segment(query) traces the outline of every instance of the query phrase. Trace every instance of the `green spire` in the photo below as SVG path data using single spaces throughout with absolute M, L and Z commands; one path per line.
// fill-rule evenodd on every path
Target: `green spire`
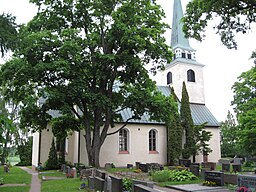
M 179 48 L 190 51 L 194 51 L 194 49 L 190 47 L 188 39 L 186 39 L 183 30 L 182 32 L 183 22 L 182 24 L 181 19 L 183 16 L 183 12 L 181 2 L 181 0 L 174 0 L 173 11 L 173 17 L 172 28 L 171 43 L 171 47 L 174 49 Z

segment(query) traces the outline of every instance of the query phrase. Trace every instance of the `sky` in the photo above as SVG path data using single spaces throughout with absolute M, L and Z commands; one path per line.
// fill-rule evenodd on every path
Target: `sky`
M 252 51 L 256 49 L 256 25 L 252 25 L 252 30 L 243 35 L 237 35 L 236 37 L 238 44 L 238 50 L 229 50 L 221 43 L 220 38 L 212 28 L 214 25 L 215 21 L 212 21 L 206 29 L 206 36 L 205 40 L 201 42 L 191 39 L 189 40 L 191 47 L 197 50 L 196 57 L 198 62 L 205 65 L 204 70 L 204 80 L 206 105 L 214 115 L 218 121 L 224 121 L 226 118 L 228 110 L 232 111 L 231 102 L 233 98 L 233 93 L 231 89 L 232 85 L 237 81 L 237 77 L 243 72 L 249 70 L 254 64 L 253 59 L 249 60 Z M 10 13 L 16 17 L 16 22 L 19 24 L 28 22 L 37 13 L 37 7 L 29 3 L 29 0 L 0 0 L 0 14 L 3 12 Z M 157 0 L 164 10 L 166 15 L 165 21 L 171 26 L 172 18 L 172 12 L 173 0 Z M 167 44 L 170 44 L 171 34 L 171 30 L 168 30 L 165 34 Z M 189 0 L 182 0 L 183 11 L 185 11 L 185 7 Z M 0 59 L 0 63 L 5 62 Z

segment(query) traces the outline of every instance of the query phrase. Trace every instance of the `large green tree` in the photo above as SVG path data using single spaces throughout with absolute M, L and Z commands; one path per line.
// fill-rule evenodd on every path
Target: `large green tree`
M 157 104 L 154 98 L 160 94 L 156 90 L 155 84 L 149 77 L 145 65 L 152 63 L 151 71 L 155 72 L 157 68 L 162 68 L 166 61 L 170 61 L 172 54 L 164 39 L 163 34 L 168 26 L 161 21 L 165 13 L 155 1 L 147 0 L 98 0 L 94 1 L 84 0 L 73 1 L 69 0 L 58 0 L 54 1 L 44 0 L 30 0 L 39 7 L 37 15 L 25 26 L 21 28 L 20 33 L 21 38 L 19 46 L 15 53 L 15 57 L 1 68 L 1 83 L 5 88 L 5 95 L 17 101 L 22 101 L 22 116 L 29 120 L 25 122 L 34 129 L 42 129 L 50 118 L 48 110 L 58 110 L 62 117 L 67 118 L 67 122 L 76 122 L 73 124 L 67 123 L 65 128 L 76 129 L 81 129 L 85 131 L 86 148 L 90 165 L 99 167 L 99 158 L 100 150 L 107 136 L 116 132 L 109 130 L 116 120 L 121 120 L 120 111 L 126 108 L 131 109 L 134 115 L 128 118 L 124 125 L 131 119 L 137 118 L 147 111 L 153 116 Z M 44 98 L 44 102 L 38 103 L 38 98 Z
M 219 22 L 214 28 L 221 37 L 221 42 L 229 48 L 237 48 L 237 43 L 235 39 L 235 33 L 241 33 L 243 34 L 251 30 L 251 24 L 256 22 L 256 11 L 255 13 L 256 6 L 256 1 L 254 0 L 218 0 L 191 0 L 187 5 L 183 20 L 184 24 L 184 32 L 186 33 L 186 37 L 191 37 L 201 41 L 205 36 L 204 32 L 207 25 L 209 21 L 216 17 L 220 19 L 216 20 Z
M 14 50 L 16 46 L 18 41 L 17 34 L 17 25 L 15 22 L 15 17 L 10 14 L 6 14 L 2 13 L 0 16 L 0 48 L 1 56 L 3 57 L 7 51 L 12 50 Z
M 181 124 L 185 133 L 185 140 L 183 152 L 182 151 L 183 158 L 187 159 L 191 157 L 192 156 L 194 157 L 197 153 L 196 137 L 195 132 L 194 125 L 191 113 L 189 100 L 189 96 L 187 91 L 185 82 L 183 82 L 182 90 L 182 94 L 180 110 L 180 114 Z
M 234 93 L 234 97 L 232 103 L 234 107 L 237 116 L 238 126 L 238 134 L 239 142 L 243 145 L 243 149 L 245 149 L 249 154 L 254 155 L 256 154 L 255 143 L 256 145 L 256 68 L 252 67 L 251 69 L 246 72 L 244 72 L 238 77 L 238 81 L 234 84 L 232 88 Z

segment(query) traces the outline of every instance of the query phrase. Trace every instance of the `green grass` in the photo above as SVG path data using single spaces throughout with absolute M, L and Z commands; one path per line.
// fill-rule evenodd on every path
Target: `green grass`
M 122 168 L 108 168 L 110 169 L 106 169 L 106 171 L 111 173 L 120 172 L 133 172 L 137 169 L 133 168 L 133 169 Z
M 10 172 L 8 173 L 4 173 L 3 170 L 3 166 L 0 166 L 0 178 L 4 178 L 4 184 L 30 184 L 32 176 L 23 170 L 18 167 L 14 167 L 16 166 L 10 168 Z
M 83 182 L 84 184 L 84 181 L 80 181 L 79 178 L 75 178 L 75 179 L 69 178 L 70 179 L 56 180 L 43 181 L 41 184 L 41 192 L 71 192 L 82 191 L 78 189 Z
M 56 170 L 46 170 L 48 171 L 43 171 L 40 175 L 39 173 L 40 179 L 42 176 L 46 176 L 59 177 L 66 177 L 66 175 L 62 172 L 60 172 Z
M 17 187 L 1 187 L 0 190 L 2 192 L 29 192 L 30 186 L 21 186 Z

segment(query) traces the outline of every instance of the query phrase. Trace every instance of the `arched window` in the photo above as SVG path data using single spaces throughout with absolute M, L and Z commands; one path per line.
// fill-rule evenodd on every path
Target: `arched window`
M 121 129 L 119 132 L 119 152 L 126 151 L 128 151 L 128 135 L 129 137 L 128 130 L 126 129 Z
M 187 78 L 188 82 L 195 82 L 195 72 L 194 71 L 190 69 L 190 70 L 187 71 Z
M 153 129 L 149 131 L 149 151 L 156 151 L 156 144 L 157 138 L 157 134 L 156 130 Z
M 171 84 L 172 82 L 172 73 L 170 72 L 168 72 L 167 77 L 167 85 Z

